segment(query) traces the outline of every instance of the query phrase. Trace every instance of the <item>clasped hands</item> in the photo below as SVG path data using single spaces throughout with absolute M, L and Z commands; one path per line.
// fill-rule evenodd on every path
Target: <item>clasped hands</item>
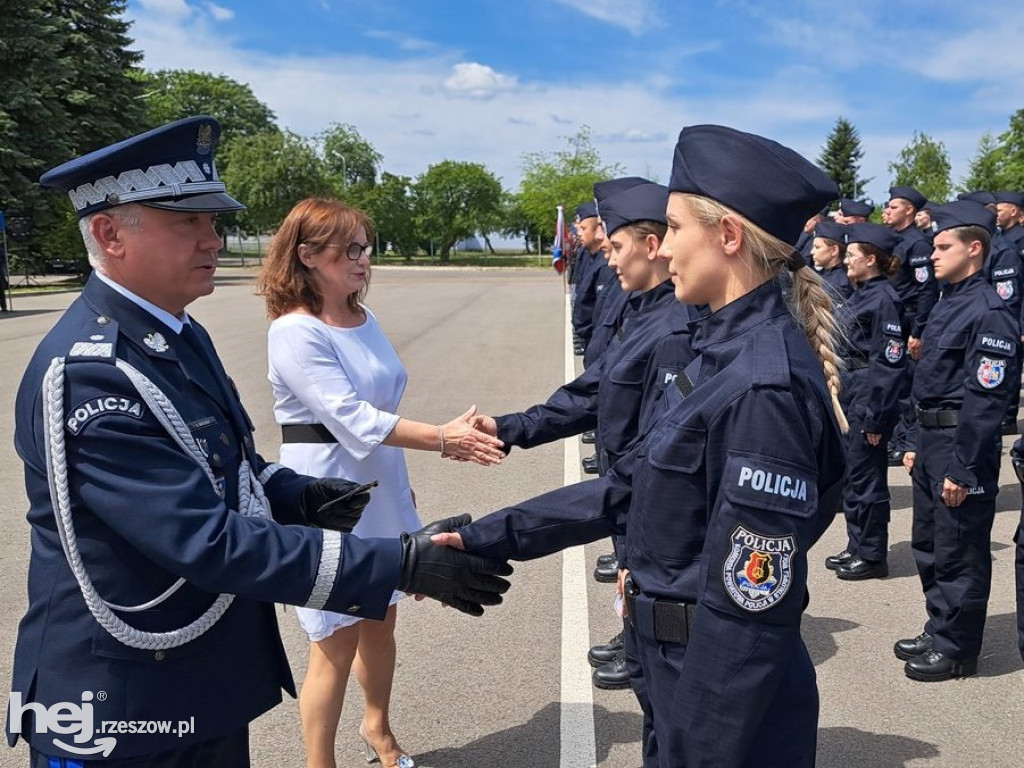
M 443 438 L 443 449 L 442 456 L 459 461 L 469 461 L 485 466 L 499 464 L 505 455 L 501 449 L 505 444 L 496 437 L 496 425 L 490 431 L 479 426 L 482 419 L 489 419 L 493 425 L 493 419 L 477 415 L 477 408 L 474 404 L 465 413 L 441 426 Z

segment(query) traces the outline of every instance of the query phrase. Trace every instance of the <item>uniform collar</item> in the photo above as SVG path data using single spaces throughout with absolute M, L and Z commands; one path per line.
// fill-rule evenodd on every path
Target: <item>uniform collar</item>
M 95 276 L 106 285 L 161 322 L 176 334 L 180 334 L 184 324 L 190 322 L 187 313 L 183 312 L 180 319 L 117 283 L 109 277 L 98 271 L 94 271 Z
M 963 280 L 956 283 L 948 283 L 943 292 L 947 296 L 952 295 L 969 288 L 979 283 L 987 283 L 983 270 L 979 270 Z
M 705 348 L 715 343 L 721 343 L 750 330 L 772 318 L 789 314 L 780 286 L 775 280 L 770 280 L 723 307 L 718 311 L 690 323 L 692 337 L 691 346 L 697 350 Z
M 631 305 L 636 311 L 645 312 L 656 306 L 665 303 L 666 300 L 674 300 L 674 288 L 670 279 L 655 287 L 643 292 L 635 292 L 631 294 L 628 300 Z M 670 298 L 668 294 L 672 294 Z
M 858 291 L 869 287 L 875 287 L 883 282 L 889 282 L 889 278 L 880 274 L 858 284 Z

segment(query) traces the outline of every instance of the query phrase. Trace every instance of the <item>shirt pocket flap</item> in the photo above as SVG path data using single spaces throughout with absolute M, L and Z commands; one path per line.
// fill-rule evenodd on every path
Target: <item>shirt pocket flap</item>
M 646 370 L 646 360 L 641 358 L 620 361 L 614 365 L 609 373 L 609 379 L 612 383 L 631 386 L 637 386 L 643 383 Z
M 939 349 L 965 349 L 969 342 L 971 333 L 970 330 L 956 329 L 948 331 L 941 336 L 938 342 Z
M 703 467 L 707 436 L 705 430 L 688 427 L 672 426 L 666 433 L 664 439 L 652 445 L 648 458 L 651 465 L 660 469 L 692 474 Z

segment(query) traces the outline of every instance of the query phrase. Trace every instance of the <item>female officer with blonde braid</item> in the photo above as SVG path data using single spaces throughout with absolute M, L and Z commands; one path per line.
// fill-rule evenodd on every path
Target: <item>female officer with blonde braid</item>
M 645 690 L 644 767 L 812 766 L 815 758 L 818 699 L 813 667 L 800 635 L 800 620 L 807 601 L 807 552 L 828 527 L 838 506 L 845 470 L 839 376 L 831 303 L 822 283 L 793 248 L 805 220 L 839 195 L 832 180 L 794 151 L 767 139 L 720 126 L 704 125 L 683 129 L 676 146 L 667 212 L 668 232 L 659 255 L 668 260 L 677 299 L 693 305 L 708 304 L 711 313 L 691 324 L 693 348 L 699 356 L 664 394 L 665 404 L 643 440 L 601 479 L 560 489 L 495 513 L 433 541 L 495 556 L 527 560 L 606 536 L 625 533 L 630 577 L 623 585 L 629 617 L 626 647 L 640 659 Z M 789 306 L 780 283 L 783 275 L 789 283 Z

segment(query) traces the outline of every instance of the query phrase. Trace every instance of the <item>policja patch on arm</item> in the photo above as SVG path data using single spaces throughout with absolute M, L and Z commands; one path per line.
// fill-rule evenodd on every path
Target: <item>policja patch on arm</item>
M 745 611 L 760 612 L 771 608 L 786 596 L 794 580 L 794 559 L 798 550 L 796 527 L 785 523 L 792 517 L 807 519 L 817 510 L 818 501 L 816 477 L 813 473 L 795 464 L 768 457 L 749 454 L 731 453 L 726 464 L 723 480 L 726 495 L 740 521 L 730 534 L 730 549 L 722 568 L 722 576 L 725 589 L 732 601 Z M 784 523 L 782 532 L 764 533 L 764 529 L 780 522 Z
M 141 402 L 135 399 L 119 396 L 110 395 L 93 398 L 74 408 L 66 420 L 66 426 L 71 435 L 77 435 L 86 424 L 94 419 L 102 416 L 117 415 L 129 416 L 138 420 L 142 418 L 145 411 Z

